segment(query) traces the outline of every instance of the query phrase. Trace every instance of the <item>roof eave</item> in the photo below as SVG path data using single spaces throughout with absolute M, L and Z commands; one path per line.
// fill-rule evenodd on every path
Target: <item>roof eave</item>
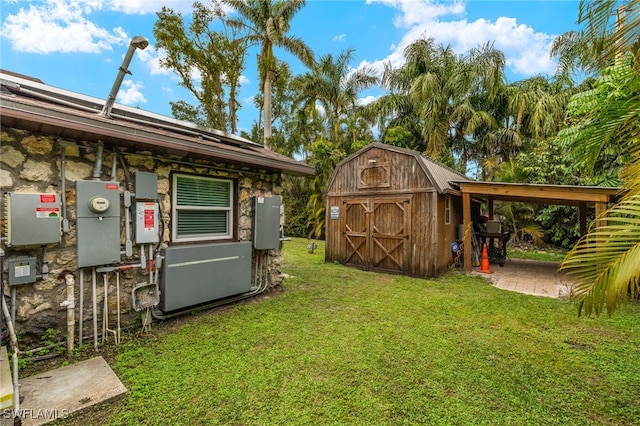
M 295 176 L 311 176 L 315 174 L 315 168 L 294 160 L 286 161 L 254 155 L 250 152 L 245 152 L 199 143 L 195 137 L 182 137 L 157 133 L 138 128 L 133 129 L 125 125 L 106 118 L 97 117 L 88 117 L 40 105 L 36 106 L 22 103 L 6 97 L 0 97 L 1 116 L 3 121 L 7 118 L 48 125 L 62 129 L 69 129 L 88 133 L 98 138 L 110 137 L 143 145 L 145 149 L 156 150 L 160 148 L 183 151 L 195 155 L 272 170 Z

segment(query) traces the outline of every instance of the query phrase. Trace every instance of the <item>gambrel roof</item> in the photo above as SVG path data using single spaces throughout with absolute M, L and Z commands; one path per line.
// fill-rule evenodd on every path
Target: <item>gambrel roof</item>
M 452 182 L 466 181 L 470 180 L 466 176 L 441 163 L 426 156 L 417 151 L 386 144 L 382 143 L 374 142 L 347 157 L 337 165 L 328 187 L 329 188 L 335 177 L 335 172 L 344 164 L 370 150 L 375 148 L 403 154 L 414 157 L 417 163 L 428 177 L 438 193 L 441 194 L 445 193 L 460 194 L 459 187 Z

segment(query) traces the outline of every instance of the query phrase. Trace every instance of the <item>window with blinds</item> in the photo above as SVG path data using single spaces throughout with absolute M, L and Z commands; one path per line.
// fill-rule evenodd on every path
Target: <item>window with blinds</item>
M 172 240 L 177 242 L 186 241 L 194 241 L 232 238 L 233 182 L 229 180 L 174 174 L 173 179 L 172 208 L 173 215 Z

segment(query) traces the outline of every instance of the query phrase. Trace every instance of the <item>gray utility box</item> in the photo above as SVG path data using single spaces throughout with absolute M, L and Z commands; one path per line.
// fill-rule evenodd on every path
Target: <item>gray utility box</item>
M 269 249 L 276 249 L 280 247 L 280 216 L 281 196 L 269 196 L 259 195 L 254 198 L 253 225 L 253 242 L 254 248 L 258 250 Z
M 61 226 L 60 201 L 57 194 L 43 193 L 21 193 L 11 192 L 6 194 L 6 218 L 7 246 L 14 246 L 45 245 L 61 242 Z
M 8 259 L 9 285 L 12 286 L 21 284 L 36 283 L 36 257 L 21 257 L 17 258 Z
M 135 200 L 155 200 L 158 198 L 157 193 L 157 185 L 158 175 L 154 173 L 136 171 L 134 174 L 135 196 Z
M 140 244 L 156 243 L 159 241 L 158 230 L 159 212 L 158 203 L 154 202 L 135 202 L 135 218 L 134 222 L 135 230 L 135 243 Z
M 120 188 L 118 182 L 109 182 L 97 181 L 76 181 L 76 195 L 77 259 L 78 267 L 98 266 L 120 262 Z
M 163 257 L 160 293 L 160 309 L 165 312 L 172 311 L 251 291 L 251 273 L 252 267 L 251 242 L 240 242 L 168 247 L 162 250 Z

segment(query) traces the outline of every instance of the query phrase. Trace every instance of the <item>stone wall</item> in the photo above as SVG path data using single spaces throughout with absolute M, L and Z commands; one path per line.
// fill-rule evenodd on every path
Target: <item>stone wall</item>
M 63 234 L 60 244 L 48 245 L 46 254 L 49 270 L 48 279 L 17 286 L 16 329 L 25 341 L 31 338 L 36 341 L 49 329 L 57 329 L 66 334 L 66 309 L 60 305 L 66 299 L 65 274 L 72 273 L 75 279 L 76 323 L 77 328 L 79 292 L 79 273 L 76 264 L 75 181 L 91 179 L 96 157 L 96 143 L 70 140 L 61 141 L 51 136 L 40 135 L 25 131 L 4 128 L 0 135 L 0 184 L 3 195 L 8 192 L 56 193 L 61 196 L 61 149 L 65 148 L 66 203 L 69 232 Z M 126 166 L 126 172 L 117 161 L 116 176 L 122 193 L 125 189 L 125 172 L 130 180 L 136 171 L 152 172 L 158 174 L 158 196 L 162 214 L 161 241 L 157 248 L 168 246 L 171 237 L 170 218 L 171 207 L 170 172 L 177 171 L 205 176 L 229 178 L 238 182 L 238 238 L 242 241 L 250 241 L 252 232 L 252 197 L 259 194 L 281 195 L 281 175 L 206 161 L 187 162 L 180 157 L 161 156 L 147 152 L 133 152 L 120 149 Z M 137 284 L 148 281 L 148 271 L 137 268 L 120 272 L 121 312 L 125 326 L 136 314 L 130 308 L 131 289 Z M 84 289 L 84 322 L 85 337 L 91 331 L 91 269 L 86 267 Z M 271 287 L 279 285 L 282 280 L 281 264 L 282 255 L 280 250 L 271 250 L 269 267 Z M 41 259 L 42 250 L 38 248 L 5 247 L 5 259 L 18 256 L 36 256 Z M 102 180 L 109 180 L 112 172 L 113 147 L 105 146 L 102 167 Z M 109 317 L 115 320 L 116 314 L 115 278 L 111 273 L 108 293 Z M 104 296 L 102 275 L 98 275 L 98 317 L 101 322 Z M 133 263 L 140 258 L 136 246 L 132 258 L 121 257 L 124 263 Z M 4 264 L 4 293 L 8 296 L 7 269 Z M 121 232 L 124 243 L 124 214 L 122 214 Z M 6 233 L 4 214 L 2 220 L 2 236 Z

